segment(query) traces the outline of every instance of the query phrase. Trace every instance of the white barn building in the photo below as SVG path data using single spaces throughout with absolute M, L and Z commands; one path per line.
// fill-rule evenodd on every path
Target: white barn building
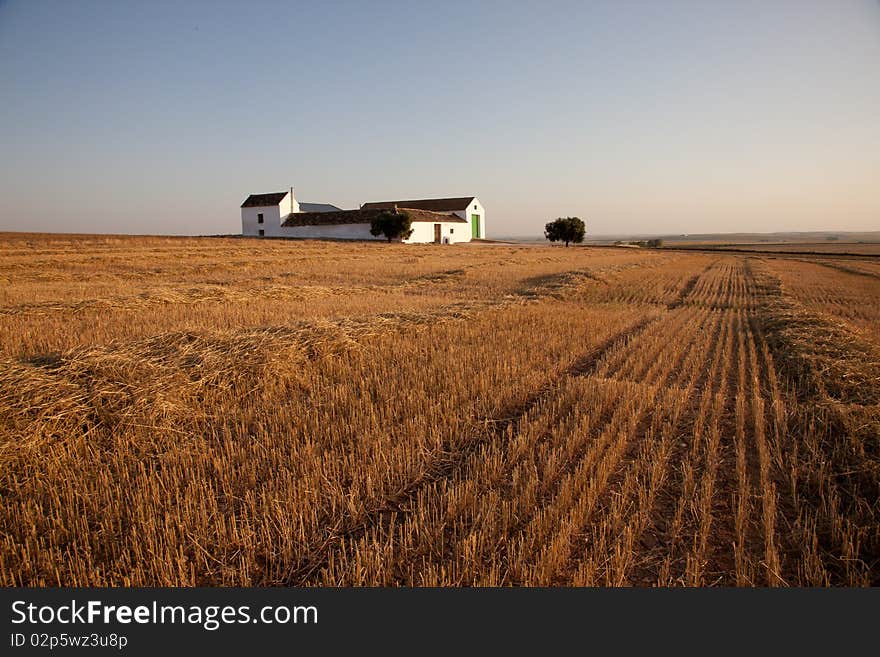
M 413 209 L 443 213 L 451 213 L 466 221 L 469 226 L 469 239 L 456 241 L 470 241 L 470 239 L 482 239 L 486 238 L 485 227 L 485 211 L 482 205 L 475 196 L 465 197 L 372 202 L 363 204 L 360 209 L 391 209 L 395 207 L 403 209 Z
M 383 212 L 395 208 L 406 212 L 411 217 L 413 232 L 405 243 L 444 243 L 469 242 L 473 237 L 485 237 L 485 213 L 483 207 L 475 197 L 463 197 L 451 199 L 430 199 L 368 203 L 355 210 L 343 210 L 333 205 L 298 202 L 291 191 L 250 195 L 241 206 L 242 234 L 246 236 L 325 239 L 381 240 L 385 237 L 371 235 L 369 231 L 374 218 Z

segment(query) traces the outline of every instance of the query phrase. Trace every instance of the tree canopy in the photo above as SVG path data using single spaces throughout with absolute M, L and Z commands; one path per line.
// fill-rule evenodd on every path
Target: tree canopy
M 552 242 L 563 241 L 566 247 L 572 242 L 577 243 L 582 243 L 585 235 L 585 223 L 578 217 L 561 217 L 545 225 L 545 237 Z
M 385 211 L 376 216 L 371 223 L 370 233 L 375 236 L 384 235 L 389 243 L 393 240 L 397 239 L 402 240 L 409 238 L 413 232 L 411 219 L 407 213 L 402 211 Z

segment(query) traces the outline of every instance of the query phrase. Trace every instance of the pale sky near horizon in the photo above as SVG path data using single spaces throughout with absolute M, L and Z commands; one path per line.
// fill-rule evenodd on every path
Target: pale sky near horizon
M 173 234 L 239 233 L 239 205 L 247 195 L 295 187 L 297 199 L 352 208 L 366 201 L 477 194 L 486 208 L 488 236 L 539 235 L 546 220 L 575 214 L 586 220 L 591 234 L 825 230 L 880 230 L 880 3 L 876 0 L 611 0 L 604 2 L 59 2 L 0 0 L 0 149 L 0 230 Z

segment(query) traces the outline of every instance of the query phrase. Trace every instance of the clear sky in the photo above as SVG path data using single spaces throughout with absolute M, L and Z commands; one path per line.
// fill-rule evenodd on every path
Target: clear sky
M 0 150 L 0 230 L 187 234 L 239 232 L 239 205 L 248 194 L 295 188 L 297 199 L 351 208 L 370 200 L 477 194 L 487 209 L 488 236 L 539 234 L 546 220 L 578 214 L 593 234 L 880 229 L 880 3 L 876 0 L 624 0 L 564 2 L 169 2 L 0 0 Z

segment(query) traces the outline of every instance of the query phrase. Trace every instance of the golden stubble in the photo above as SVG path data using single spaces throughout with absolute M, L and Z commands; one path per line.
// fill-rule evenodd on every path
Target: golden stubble
M 835 267 L 818 261 L 628 249 L 386 245 L 217 239 L 7 235 L 0 240 L 0 487 L 0 583 L 7 585 L 735 585 L 756 586 L 877 584 L 878 398 L 876 320 L 865 306 L 877 293 L 871 262 Z

